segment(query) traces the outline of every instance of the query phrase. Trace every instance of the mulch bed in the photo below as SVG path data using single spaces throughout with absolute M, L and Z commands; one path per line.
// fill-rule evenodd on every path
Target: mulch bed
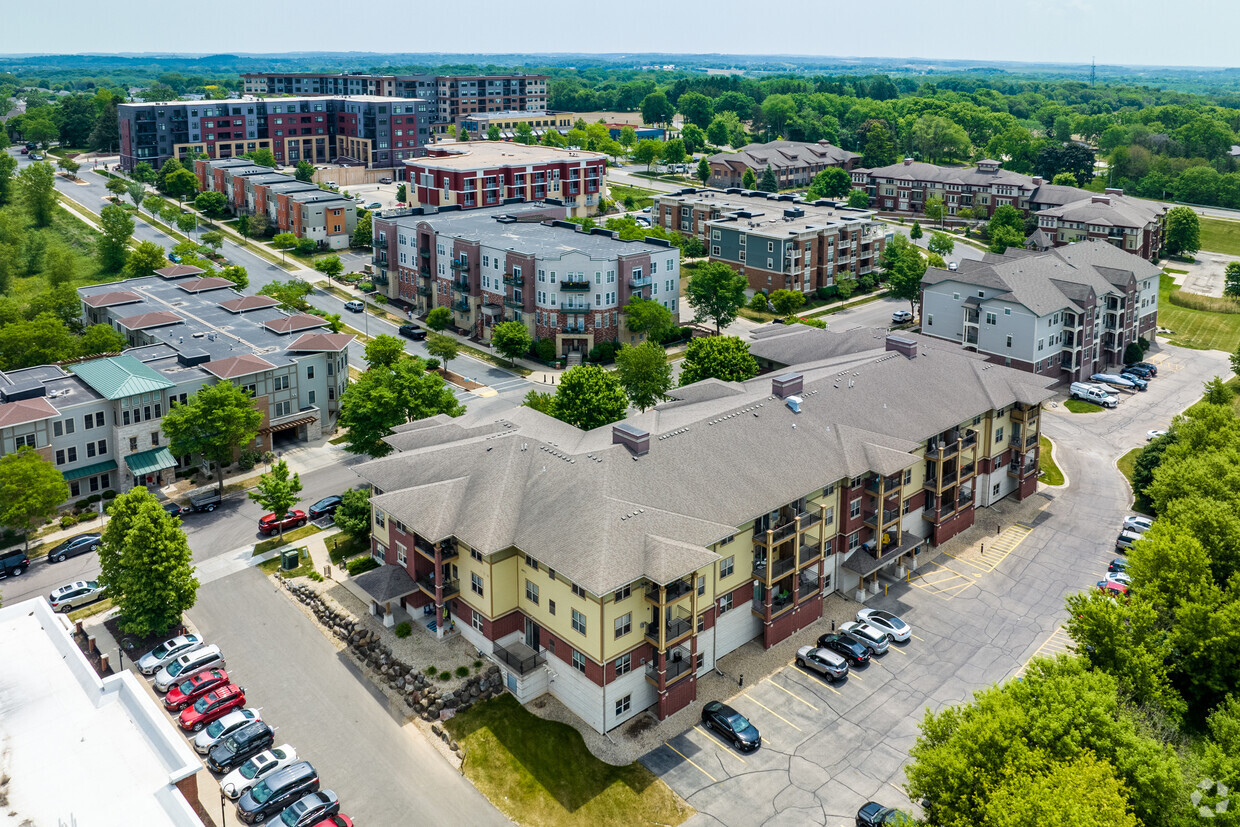
M 164 633 L 140 637 L 123 632 L 119 626 L 120 619 L 118 615 L 113 615 L 104 621 L 104 626 L 116 641 L 120 642 L 125 651 L 127 659 L 135 659 L 147 653 L 157 645 L 165 640 L 185 633 L 184 625 L 178 625 Z M 114 658 L 116 653 L 107 653 Z
M 484 385 L 467 379 L 453 372 L 441 368 L 436 371 L 442 376 L 447 383 L 468 390 L 474 390 L 485 386 Z

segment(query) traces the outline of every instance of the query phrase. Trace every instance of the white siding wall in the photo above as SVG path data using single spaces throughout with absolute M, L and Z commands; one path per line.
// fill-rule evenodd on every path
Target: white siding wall
M 732 610 L 721 615 L 717 621 L 717 627 L 714 634 L 715 658 L 722 657 L 760 634 L 762 630 L 762 620 L 751 613 L 751 603 L 747 600 L 743 603 L 737 603 Z
M 603 690 L 584 675 L 573 668 L 570 662 L 563 660 L 547 651 L 547 669 L 551 671 L 550 691 L 584 721 L 598 731 L 602 731 L 603 721 Z

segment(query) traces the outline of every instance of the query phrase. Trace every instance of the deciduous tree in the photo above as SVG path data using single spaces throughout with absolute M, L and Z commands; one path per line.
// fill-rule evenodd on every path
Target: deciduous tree
M 624 418 L 628 407 L 628 399 L 619 379 L 611 373 L 596 365 L 584 365 L 570 368 L 562 374 L 556 387 L 553 416 L 583 430 L 589 430 L 606 425 Z
M 686 299 L 694 310 L 696 321 L 709 320 L 714 323 L 718 335 L 725 326 L 733 322 L 745 300 L 745 291 L 748 286 L 747 278 L 722 262 L 708 262 L 696 268 L 686 287 Z
M 266 284 L 258 291 L 260 295 L 265 295 L 277 299 L 284 308 L 297 312 L 303 312 L 310 306 L 305 298 L 313 292 L 313 288 L 309 283 L 296 279 L 291 279 L 285 282 L 275 281 Z
M 275 235 L 271 241 L 272 245 L 281 251 L 282 255 L 282 261 L 286 260 L 286 251 L 296 246 L 298 242 L 297 236 L 290 232 L 282 232 Z
M 222 216 L 227 206 L 227 196 L 222 192 L 208 190 L 198 193 L 194 200 L 194 208 L 210 219 L 217 219 Z
M 135 226 L 134 220 L 124 208 L 109 203 L 100 211 L 100 225 L 102 233 L 96 245 L 101 266 L 105 272 L 114 273 L 120 272 L 125 265 L 127 257 L 127 247 Z
M 748 345 L 739 338 L 730 336 L 696 337 L 689 342 L 680 370 L 680 385 L 685 386 L 710 377 L 731 382 L 744 381 L 757 375 L 758 367 L 756 360 L 750 355 Z
M 780 315 L 790 315 L 796 312 L 805 302 L 804 294 L 799 291 L 784 289 L 778 289 L 771 293 L 769 299 L 770 303 Z
M 448 363 L 459 354 L 459 345 L 457 341 L 447 334 L 439 333 L 433 333 L 427 338 L 426 348 L 429 355 L 440 360 L 446 372 L 448 369 Z
M 189 398 L 186 404 L 176 406 L 165 412 L 162 427 L 169 440 L 170 451 L 177 457 L 199 456 L 214 464 L 217 472 L 219 494 L 223 494 L 223 467 L 233 461 L 234 453 L 254 440 L 263 419 L 262 415 L 253 405 L 250 395 L 244 390 L 231 382 L 223 381 L 202 388 Z
M 382 334 L 375 337 L 365 345 L 364 358 L 369 368 L 380 367 L 389 367 L 405 356 L 404 344 L 402 340 L 392 335 Z
M 630 299 L 624 310 L 625 325 L 631 332 L 645 335 L 650 341 L 661 342 L 675 326 L 671 312 L 659 302 L 634 295 Z
M 869 196 L 864 190 L 858 189 L 854 189 L 849 192 L 847 200 L 848 206 L 855 209 L 863 209 L 869 207 Z
M 851 178 L 845 170 L 839 167 L 829 167 L 816 174 L 806 195 L 811 201 L 823 198 L 842 198 L 852 189 Z
M 23 168 L 17 175 L 17 187 L 26 210 L 38 227 L 50 226 L 56 205 L 57 197 L 54 184 L 55 174 L 51 165 L 46 162 L 34 162 Z
M 668 100 L 665 94 L 659 91 L 655 91 L 645 96 L 641 102 L 640 107 L 643 123 L 650 124 L 665 124 L 670 122 L 675 112 L 675 108 Z
M 344 267 L 342 262 L 338 255 L 334 255 L 325 256 L 315 260 L 313 267 L 317 271 L 331 278 L 339 276 L 343 271 Z
M 452 322 L 452 314 L 450 309 L 445 306 L 439 306 L 430 310 L 427 315 L 426 324 L 429 329 L 437 332 L 442 331 L 448 327 Z
M 515 367 L 515 359 L 525 355 L 533 344 L 533 339 L 524 323 L 517 321 L 508 321 L 496 325 L 492 331 L 492 343 L 496 351 L 508 359 Z
M 279 527 L 279 535 L 282 540 L 284 527 L 283 517 L 293 509 L 300 500 L 302 485 L 299 474 L 295 472 L 290 472 L 286 461 L 282 459 L 273 464 L 270 472 L 261 475 L 256 486 L 247 493 L 250 499 L 266 510 L 276 515 Z
M 297 163 L 295 167 L 294 174 L 295 179 L 302 182 L 309 183 L 313 181 L 315 169 L 313 164 L 301 158 Z
M 164 248 L 155 242 L 147 241 L 140 241 L 130 253 L 125 265 L 125 274 L 129 277 L 142 277 L 152 275 L 155 270 L 165 267 L 168 263 L 165 254 Z
M 1164 223 L 1164 250 L 1169 255 L 1177 256 L 1195 254 L 1200 248 L 1200 224 L 1197 214 L 1191 207 L 1178 206 L 1168 210 Z
M 24 447 L 0 457 L 0 524 L 8 529 L 25 534 L 26 549 L 29 549 L 29 533 L 40 523 L 51 517 L 70 495 L 69 487 L 60 471 L 31 448 Z
M 82 356 L 89 356 L 107 353 L 118 353 L 126 348 L 128 344 L 124 336 L 106 324 L 96 324 L 86 327 L 78 342 L 78 354 Z
M 346 490 L 341 496 L 341 502 L 333 515 L 334 523 L 355 542 L 368 544 L 372 522 L 372 508 L 370 503 L 371 489 L 358 487 Z
M 649 341 L 633 346 L 625 347 L 616 353 L 617 376 L 630 402 L 642 411 L 664 400 L 668 390 L 673 386 L 672 369 L 664 349 L 653 342 Z
M 945 233 L 939 232 L 933 232 L 927 244 L 927 248 L 929 251 L 945 257 L 951 254 L 954 250 L 954 241 L 950 236 Z
M 347 429 L 346 451 L 377 457 L 384 456 L 393 449 L 382 440 L 398 425 L 443 413 L 453 416 L 460 416 L 466 410 L 457 401 L 453 392 L 438 374 L 425 371 L 422 360 L 415 358 L 400 359 L 390 367 L 371 368 L 364 372 L 358 380 L 350 384 L 341 398 L 340 426 Z

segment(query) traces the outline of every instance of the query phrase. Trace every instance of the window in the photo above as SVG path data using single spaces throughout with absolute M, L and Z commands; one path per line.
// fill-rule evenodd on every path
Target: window
M 627 599 L 631 594 L 631 587 L 628 584 L 614 593 L 614 600 L 617 602 Z
M 631 653 L 627 653 L 616 659 L 615 664 L 616 673 L 617 677 L 626 674 L 631 671 L 632 666 L 631 662 L 632 658 Z
M 526 599 L 536 605 L 539 603 L 539 590 L 537 585 L 530 580 L 526 580 Z
M 848 536 L 847 549 L 852 551 L 860 546 L 860 532 L 854 532 Z
M 834 507 L 827 507 L 825 511 L 824 518 L 824 524 L 829 525 L 833 523 L 834 515 L 833 517 Z
M 15 450 L 18 450 L 23 447 L 36 448 L 36 439 L 34 434 L 28 434 L 15 437 Z
M 1000 492 L 1001 483 L 995 483 L 992 492 L 992 496 L 998 496 Z
M 991 312 L 987 312 L 985 322 L 989 325 L 993 325 L 997 323 L 997 317 L 995 313 Z
M 856 498 L 850 501 L 850 509 L 849 513 L 850 519 L 854 519 L 859 516 L 861 508 L 861 498 Z
M 73 481 L 69 483 L 71 495 L 72 497 L 76 497 L 80 496 L 81 492 L 80 485 L 78 481 Z
M 585 590 L 581 587 L 575 584 L 570 584 L 571 590 L 574 596 L 585 598 L 586 594 Z
M 1006 347 L 1011 348 L 1012 346 L 1012 342 L 1013 338 L 1011 334 L 1006 334 Z
M 583 654 L 579 651 L 573 650 L 571 658 L 571 666 L 584 674 L 585 672 L 585 659 Z
M 384 512 L 376 508 L 374 514 L 374 521 L 376 526 L 381 528 L 385 527 L 385 522 L 386 516 Z
M 631 695 L 627 695 L 615 702 L 615 713 L 617 717 L 628 712 L 631 707 Z
M 734 599 L 733 594 L 729 593 L 720 598 L 719 603 L 719 609 L 720 613 L 726 612 L 732 610 L 734 606 Z
M 475 573 L 471 573 L 471 588 L 474 593 L 480 596 L 484 596 L 483 582 L 479 574 Z
M 313 389 L 308 392 L 308 404 L 314 405 L 316 401 L 316 393 Z
M 719 577 L 722 579 L 729 577 L 734 573 L 734 556 L 730 556 L 720 561 L 719 567 Z
M 699 635 L 705 631 L 705 613 L 698 615 L 697 619 L 696 630 Z
M 538 562 L 530 555 L 528 553 L 526 556 L 526 564 L 532 568 L 536 573 L 539 569 Z
M 475 549 L 471 549 L 470 554 L 471 558 L 478 561 L 482 561 L 482 555 L 479 551 Z
M 160 431 L 152 431 L 151 434 L 151 442 L 152 446 L 158 447 L 160 443 Z
M 549 600 L 548 605 L 548 610 L 551 615 L 556 615 L 556 605 L 554 600 Z
M 586 633 L 586 616 L 575 609 L 571 609 L 571 622 L 573 630 L 583 635 Z
M 137 437 L 129 437 L 129 452 L 136 452 L 138 449 L 138 441 Z
M 927 326 L 933 326 L 933 316 L 934 315 L 930 314 L 926 316 L 927 322 Z
M 706 590 L 706 580 L 705 576 L 699 576 L 697 584 L 697 594 L 700 596 L 704 595 Z
M 307 379 L 314 379 L 314 366 L 310 364 L 307 368 Z
M 398 565 L 403 566 L 407 565 L 406 547 L 398 542 L 396 545 L 396 560 Z
M 480 632 L 484 632 L 483 616 L 477 611 L 472 611 L 472 625 L 475 630 Z
M 1004 430 L 1002 426 L 996 429 L 995 436 L 995 443 L 997 444 L 1003 442 L 1003 434 Z
M 614 626 L 615 638 L 618 639 L 630 633 L 632 624 L 632 614 L 631 612 L 615 619 Z

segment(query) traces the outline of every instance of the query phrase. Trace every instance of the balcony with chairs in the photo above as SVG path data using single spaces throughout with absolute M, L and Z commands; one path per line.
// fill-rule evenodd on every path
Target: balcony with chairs
M 755 556 L 752 566 L 752 577 L 764 582 L 770 582 L 792 571 L 797 562 L 797 555 L 791 554 L 776 557 L 772 562 L 766 555 Z
M 502 284 L 509 286 L 514 286 L 519 287 L 524 286 L 525 281 L 523 276 L 519 275 L 505 274 L 502 278 Z
M 591 288 L 591 283 L 587 280 L 583 281 L 563 281 L 559 282 L 559 289 L 564 292 L 588 292 Z
M 470 266 L 468 261 L 465 261 L 453 259 L 450 263 L 450 268 L 455 271 L 468 271 Z
M 645 672 L 646 679 L 654 685 L 659 686 L 660 671 L 665 681 L 664 686 L 669 685 L 689 674 L 693 671 L 694 657 L 689 648 L 681 645 L 666 652 L 664 656 L 664 664 L 661 671 L 658 665 L 658 654 L 656 653 L 654 661 L 646 665 Z
M 433 599 L 436 598 L 436 583 L 438 582 L 442 589 L 442 599 L 446 600 L 459 594 L 459 580 L 454 578 L 436 578 L 432 572 L 417 577 L 416 583 L 422 591 Z
M 881 530 L 895 523 L 899 522 L 901 514 L 900 509 L 875 509 L 866 511 L 863 516 L 863 524 L 877 531 Z
M 1012 463 L 1008 466 L 1007 475 L 1014 478 L 1023 479 L 1038 472 L 1038 462 L 1035 460 L 1025 460 Z
M 691 616 L 683 609 L 678 609 L 674 617 L 661 624 L 654 620 L 647 624 L 645 635 L 657 648 L 665 649 L 684 639 L 693 631 L 693 624 Z M 660 641 L 661 631 L 663 636 Z
M 518 299 L 509 297 L 505 297 L 502 304 L 506 307 L 517 310 L 523 310 L 525 306 L 523 299 Z
M 470 313 L 470 305 L 468 299 L 462 297 L 452 302 L 451 305 L 452 310 L 463 313 Z

